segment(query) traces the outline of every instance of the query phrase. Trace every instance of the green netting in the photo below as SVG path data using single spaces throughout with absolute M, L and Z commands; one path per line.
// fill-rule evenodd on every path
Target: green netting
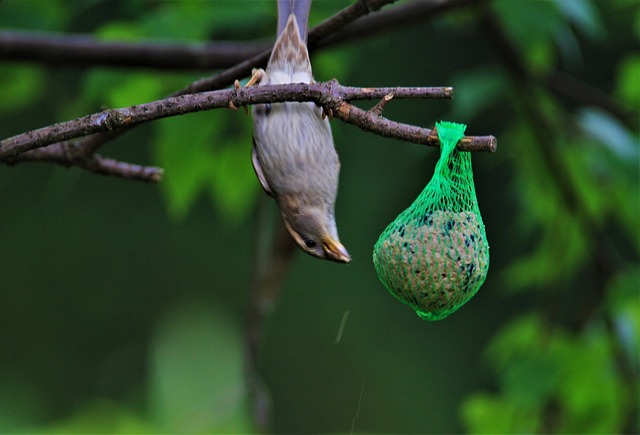
M 444 122 L 440 122 L 436 126 L 441 144 L 441 155 L 436 165 L 433 177 L 412 205 L 400 214 L 383 232 L 374 247 L 373 256 L 374 265 L 381 281 L 396 298 L 413 308 L 420 317 L 427 320 L 437 320 L 445 318 L 466 303 L 478 290 L 485 280 L 489 265 L 489 248 L 475 193 L 470 152 L 458 152 L 455 145 L 464 135 L 466 125 Z

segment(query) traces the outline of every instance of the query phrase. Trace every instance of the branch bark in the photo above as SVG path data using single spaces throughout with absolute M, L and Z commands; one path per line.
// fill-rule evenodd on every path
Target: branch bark
M 131 68 L 150 68 L 156 70 L 210 70 L 231 67 L 253 56 L 259 56 L 265 64 L 272 42 L 265 41 L 253 42 L 227 41 L 195 42 L 189 41 L 168 43 L 163 41 L 149 40 L 135 42 L 125 41 L 103 41 L 91 34 L 41 33 L 5 30 L 0 32 L 0 59 L 29 61 L 67 67 L 91 67 L 96 65 Z M 418 0 L 354 21 L 365 14 L 395 0 L 359 1 L 318 26 L 309 33 L 309 51 L 345 43 L 350 40 L 367 37 L 425 20 L 456 8 L 480 4 L 482 0 Z
M 14 165 L 21 162 L 35 162 L 35 161 L 56 163 L 68 167 L 75 166 L 97 174 L 114 176 L 125 179 L 152 182 L 160 182 L 165 172 L 162 168 L 148 166 L 144 166 L 116 160 L 93 153 L 90 148 L 79 147 L 74 141 L 68 141 L 41 148 L 31 150 L 16 156 L 8 157 L 2 161 L 8 165 Z
M 21 31 L 0 31 L 0 58 L 31 61 L 66 67 L 87 67 L 99 65 L 122 67 L 144 67 L 156 70 L 171 69 L 196 70 L 207 70 L 229 67 L 270 48 L 271 43 L 213 42 L 208 43 L 178 42 L 169 43 L 157 41 L 131 42 L 103 41 L 90 34 L 79 34 L 37 33 Z
M 317 49 L 368 37 L 402 27 L 418 23 L 423 23 L 427 20 L 457 8 L 483 4 L 487 0 L 414 0 L 413 2 L 402 4 L 382 12 L 364 17 L 319 41 L 313 47 Z
M 122 67 L 143 67 L 159 69 L 207 70 L 231 67 L 240 63 L 244 72 L 240 74 L 235 72 L 226 84 L 221 86 L 206 85 L 207 79 L 200 82 L 202 87 L 191 87 L 191 92 L 214 90 L 230 84 L 237 78 L 248 75 L 252 67 L 266 64 L 273 42 L 252 42 L 248 43 L 222 41 L 205 43 L 145 41 L 137 42 L 102 41 L 91 34 L 76 34 L 38 33 L 19 31 L 0 31 L 0 59 L 35 61 L 52 65 L 87 67 L 97 65 L 104 65 Z M 396 0 L 359 0 L 309 31 L 309 49 L 311 50 L 329 35 L 337 33 L 345 26 L 364 15 Z M 339 39 L 332 43 L 338 43 Z
M 253 67 L 265 65 L 271 50 L 266 50 L 212 77 L 194 82 L 169 97 L 173 97 L 211 90 L 220 89 L 230 85 L 237 79 L 249 75 Z M 309 32 L 312 50 L 314 39 L 321 40 L 329 34 L 334 33 L 360 17 L 378 9 L 396 0 L 357 0 L 354 4 L 344 9 Z M 91 134 L 78 141 L 69 141 L 61 138 L 59 150 L 74 149 L 78 153 L 88 156 L 94 153 L 104 144 L 116 138 L 130 128 L 139 124 L 131 124 L 118 128 L 98 129 L 98 133 Z M 14 157 L 8 157 L 12 164 L 21 161 L 30 161 L 25 157 L 21 160 L 16 159 L 14 151 Z M 152 176 L 152 180 L 158 178 Z
M 311 29 L 308 34 L 308 47 L 310 51 L 314 50 L 322 40 L 338 32 L 346 26 L 361 17 L 378 10 L 387 4 L 395 2 L 397 0 L 358 0 L 354 3 L 323 22 Z M 233 84 L 236 79 L 249 76 L 253 68 L 265 66 L 270 55 L 271 49 L 268 49 L 212 77 L 199 80 L 192 83 L 170 96 L 174 96 L 220 89 Z
M 11 164 L 27 161 L 51 161 L 67 166 L 77 166 L 94 172 L 148 181 L 160 181 L 163 171 L 159 168 L 139 166 L 113 160 L 94 154 L 100 147 L 135 126 L 153 119 L 221 107 L 216 105 L 209 106 L 211 96 L 201 96 L 185 101 L 176 101 L 169 98 L 154 103 L 117 110 L 109 110 L 75 120 L 19 135 L 0 142 L 0 161 Z M 427 88 L 378 88 L 375 93 L 370 89 L 340 87 L 342 95 L 337 98 L 305 99 L 300 100 L 293 96 L 290 101 L 315 101 L 344 121 L 380 135 L 439 147 L 436 131 L 389 121 L 373 111 L 364 111 L 348 103 L 351 99 L 379 99 L 388 94 L 398 98 L 415 98 L 416 89 L 422 89 L 419 94 Z M 309 49 L 313 50 L 333 35 L 340 34 L 347 25 L 395 0 L 359 0 L 314 28 L 309 32 Z M 230 85 L 236 78 L 248 75 L 252 67 L 265 65 L 271 50 L 265 50 L 213 77 L 195 82 L 170 96 L 177 97 L 211 89 L 215 90 Z M 436 15 L 453 7 L 474 3 L 480 0 L 451 0 L 435 2 L 418 2 L 378 14 L 380 16 L 389 15 L 394 23 L 408 19 L 415 13 Z M 152 61 L 161 55 L 167 56 L 166 50 L 176 50 L 173 57 L 189 56 L 194 51 L 193 47 L 187 49 L 186 54 L 173 45 L 158 46 L 146 44 L 132 47 L 130 52 L 124 53 L 122 62 L 136 62 L 135 57 Z M 113 55 L 116 48 L 126 50 L 124 44 L 104 45 L 104 53 L 90 53 L 97 40 L 71 37 L 70 50 L 104 60 L 106 55 Z M 492 136 L 463 138 L 459 146 L 461 150 L 482 150 L 495 151 L 496 141 Z M 43 47 L 53 50 L 62 50 L 61 41 L 53 41 Z M 235 99 L 228 102 L 237 105 L 252 104 Z M 218 50 L 221 56 L 225 47 L 211 46 L 207 49 Z M 36 40 L 22 42 L 28 45 L 44 41 L 36 36 Z M 385 28 L 381 21 L 371 29 Z M 246 56 L 254 47 L 241 53 Z M 207 99 L 204 104 L 193 101 Z M 32 150 L 48 145 L 47 149 Z M 274 97 L 273 102 L 282 101 Z M 334 38 L 332 44 L 340 41 Z M 363 33 L 357 30 L 356 35 Z M 74 139 L 83 136 L 80 140 Z
M 302 102 L 311 101 L 323 106 L 327 112 L 344 121 L 380 135 L 432 146 L 439 146 L 437 136 L 429 129 L 393 122 L 375 113 L 365 111 L 350 104 L 350 100 L 356 100 L 382 98 L 391 93 L 396 99 L 407 98 L 423 99 L 428 98 L 451 98 L 452 88 L 366 88 L 342 87 L 336 80 L 324 83 L 275 85 L 215 91 L 172 97 L 145 104 L 118 109 L 111 109 L 24 133 L 0 141 L 0 159 L 17 156 L 31 150 L 82 136 L 132 127 L 147 122 L 167 117 L 220 108 L 235 108 L 248 105 L 292 101 Z M 495 137 L 467 137 L 459 143 L 459 149 L 466 151 L 495 151 Z

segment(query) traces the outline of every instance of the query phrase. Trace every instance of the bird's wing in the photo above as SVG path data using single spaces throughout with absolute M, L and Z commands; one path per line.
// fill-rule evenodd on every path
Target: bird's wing
M 252 157 L 252 162 L 256 175 L 259 180 L 262 187 L 267 194 L 275 198 L 275 195 L 271 189 L 267 181 L 259 161 L 258 156 L 256 150 L 255 138 L 253 142 Z

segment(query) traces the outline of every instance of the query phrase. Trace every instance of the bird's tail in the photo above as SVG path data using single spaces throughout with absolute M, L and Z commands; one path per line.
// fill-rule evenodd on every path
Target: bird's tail
M 295 83 L 302 82 L 309 83 L 313 80 L 309 55 L 306 45 L 306 37 L 307 21 L 311 0 L 278 0 L 279 27 L 280 19 L 284 17 L 284 25 L 282 29 L 279 28 L 279 35 L 276 41 L 267 66 L 270 84 Z M 303 25 L 299 24 L 302 19 Z
M 308 18 L 312 0 L 277 0 L 278 14 L 278 36 L 282 33 L 286 27 L 288 19 L 291 14 L 295 16 L 302 39 L 306 42 L 308 29 Z

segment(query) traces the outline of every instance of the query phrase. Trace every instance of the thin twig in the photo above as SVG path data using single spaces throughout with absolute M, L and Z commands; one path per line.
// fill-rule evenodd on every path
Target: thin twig
M 338 31 L 331 33 L 312 48 L 319 49 L 368 37 L 400 28 L 404 28 L 415 23 L 423 23 L 427 20 L 457 8 L 478 5 L 486 0 L 416 0 L 409 3 L 402 4 L 378 13 L 366 16 Z
M 109 158 L 93 153 L 85 154 L 78 146 L 73 146 L 73 142 L 69 141 L 31 150 L 13 157 L 9 157 L 3 160 L 5 164 L 12 165 L 22 162 L 35 162 L 35 161 L 56 163 L 68 167 L 75 166 L 97 174 L 114 176 L 126 179 L 153 182 L 157 182 L 161 181 L 165 171 L 159 167 L 143 166 L 124 162 Z
M 273 102 L 298 101 L 313 101 L 333 112 L 344 121 L 380 135 L 435 146 L 439 146 L 438 137 L 433 135 L 431 130 L 394 122 L 371 113 L 367 113 L 349 104 L 343 96 L 342 87 L 335 80 L 324 83 L 275 85 L 223 90 L 174 97 L 145 104 L 118 109 L 112 109 L 20 134 L 4 140 L 0 141 L 0 159 L 20 154 L 30 150 L 63 141 L 100 132 L 116 130 L 167 117 L 213 109 L 235 107 Z M 480 150 L 495 151 L 495 140 L 465 138 L 460 142 L 459 149 L 476 151 Z M 434 98 L 434 88 L 412 88 L 411 92 L 403 92 L 402 88 L 396 88 L 395 98 Z M 389 93 L 389 88 L 383 88 L 381 93 L 369 88 L 364 88 L 359 96 L 353 87 L 348 87 L 346 94 L 352 99 L 370 99 L 372 95 L 385 95 Z M 450 93 L 450 88 L 442 88 L 441 97 Z
M 337 85 L 340 87 L 332 91 L 337 94 L 346 101 L 372 100 L 383 99 L 389 95 L 393 95 L 394 99 L 452 99 L 454 91 L 452 87 L 387 87 L 365 88 Z M 334 79 L 328 83 L 334 83 L 339 84 Z

